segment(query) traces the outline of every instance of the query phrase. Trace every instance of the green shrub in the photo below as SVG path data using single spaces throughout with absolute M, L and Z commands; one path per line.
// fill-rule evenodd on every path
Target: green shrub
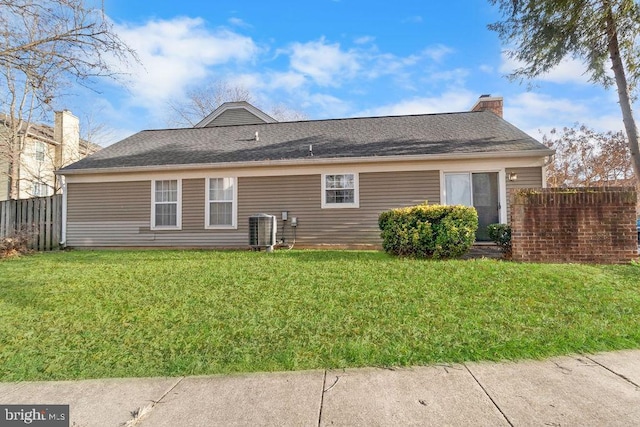
M 511 242 L 511 227 L 506 224 L 491 224 L 487 226 L 489 238 L 498 245 L 507 258 L 511 256 L 512 247 Z
M 477 211 L 473 207 L 459 206 L 429 205 L 425 203 L 417 206 L 395 209 L 381 213 L 378 221 L 383 241 L 383 249 L 389 254 L 419 258 L 453 258 L 462 256 L 469 250 L 475 240 L 475 235 L 478 225 Z

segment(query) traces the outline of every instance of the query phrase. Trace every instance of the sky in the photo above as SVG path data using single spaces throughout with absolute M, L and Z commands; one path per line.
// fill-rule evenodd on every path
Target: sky
M 144 129 L 168 128 L 172 124 L 169 104 L 184 101 L 187 92 L 220 82 L 248 89 L 256 106 L 268 112 L 276 106 L 283 106 L 315 119 L 469 111 L 481 94 L 504 97 L 504 118 L 539 140 L 552 129 L 582 123 L 600 131 L 623 130 L 616 92 L 590 83 L 580 60 L 567 60 L 550 73 L 531 82 L 510 81 L 506 76 L 516 65 L 504 52 L 506 48 L 486 26 L 500 19 L 499 11 L 486 0 L 431 1 L 405 0 L 386 2 L 356 0 L 262 1 L 164 1 L 104 0 L 105 11 L 121 38 L 136 51 L 141 63 L 121 68 L 126 74 L 117 82 L 105 79 L 96 81 L 90 90 L 80 88 L 56 102 L 55 109 L 70 109 L 84 123 L 101 124 L 110 130 L 98 142 L 108 145 Z

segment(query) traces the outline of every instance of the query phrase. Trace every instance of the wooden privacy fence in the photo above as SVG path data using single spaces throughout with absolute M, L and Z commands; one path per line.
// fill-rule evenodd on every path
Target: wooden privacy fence
M 34 250 L 45 251 L 58 249 L 61 240 L 62 222 L 62 194 L 52 196 L 18 200 L 9 200 L 0 202 L 0 238 L 24 233 L 28 238 L 28 248 Z

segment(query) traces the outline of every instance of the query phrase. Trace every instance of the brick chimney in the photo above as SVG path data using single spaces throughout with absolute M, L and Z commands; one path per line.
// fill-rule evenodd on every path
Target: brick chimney
M 80 150 L 79 119 L 67 110 L 55 111 L 54 128 L 54 140 L 59 144 L 56 148 L 56 167 L 64 167 L 80 159 Z
M 489 94 L 482 94 L 476 103 L 471 110 L 472 112 L 481 111 L 490 111 L 499 116 L 499 117 L 503 117 L 503 97 L 493 97 Z

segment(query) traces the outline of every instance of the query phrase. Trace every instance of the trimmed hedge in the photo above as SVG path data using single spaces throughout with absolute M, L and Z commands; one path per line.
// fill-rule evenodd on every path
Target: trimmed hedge
M 436 259 L 461 257 L 470 249 L 475 240 L 475 235 L 478 225 L 477 211 L 472 207 L 460 206 L 428 205 L 426 203 L 415 206 L 395 209 L 381 213 L 378 220 L 379 227 L 382 231 L 383 247 L 386 252 L 394 255 L 421 258 L 432 258 Z

